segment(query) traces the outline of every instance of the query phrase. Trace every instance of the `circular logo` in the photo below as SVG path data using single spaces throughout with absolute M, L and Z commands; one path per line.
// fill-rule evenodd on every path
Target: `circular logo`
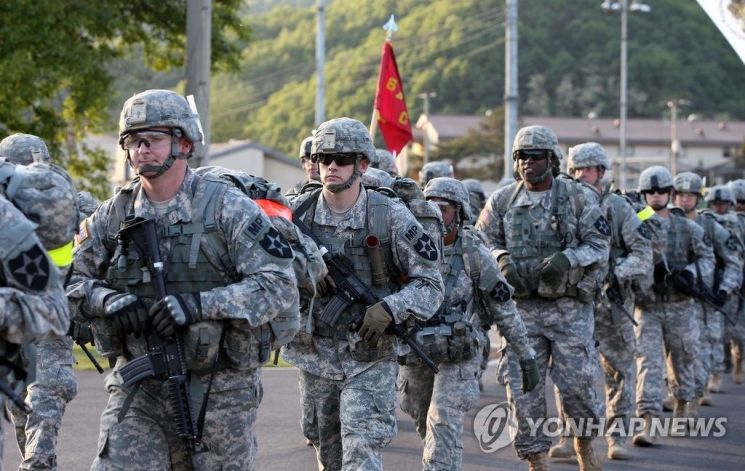
M 478 441 L 481 451 L 485 453 L 492 453 L 507 446 L 513 441 L 517 431 L 517 425 L 516 416 L 513 408 L 508 401 L 497 404 L 489 404 L 479 410 L 474 419 L 473 427 L 474 433 Z

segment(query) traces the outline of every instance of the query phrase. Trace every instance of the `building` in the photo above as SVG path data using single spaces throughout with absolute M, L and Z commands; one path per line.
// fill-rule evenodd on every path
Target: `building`
M 675 123 L 678 145 L 677 171 L 694 171 L 708 177 L 710 184 L 722 183 L 726 180 L 745 176 L 745 169 L 735 167 L 734 157 L 745 141 L 745 121 L 724 122 L 696 120 L 680 120 Z M 669 119 L 628 119 L 626 129 L 626 159 L 629 183 L 634 182 L 642 170 L 652 165 L 663 165 L 671 168 L 671 143 L 672 127 Z M 560 143 L 566 151 L 570 147 L 583 142 L 594 141 L 604 146 L 614 165 L 619 159 L 619 121 L 615 119 L 527 116 L 520 119 L 519 126 L 538 125 L 548 126 L 555 131 Z M 414 152 L 422 145 L 425 135 L 432 147 L 436 148 L 438 143 L 466 135 L 468 131 L 477 129 L 482 117 L 469 115 L 434 115 L 421 115 L 416 125 Z

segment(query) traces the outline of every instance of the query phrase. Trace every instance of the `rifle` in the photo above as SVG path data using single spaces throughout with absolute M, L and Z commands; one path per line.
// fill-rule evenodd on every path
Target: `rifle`
M 31 407 L 21 398 L 17 391 L 12 388 L 10 384 L 0 377 L 0 392 L 10 399 L 16 407 L 17 407 L 27 414 L 30 414 L 32 411 Z M 25 382 L 27 378 L 27 371 L 22 366 L 10 359 L 5 357 L 0 357 L 0 366 L 5 367 L 12 371 L 16 379 L 22 382 Z
M 354 272 L 349 266 L 348 262 L 340 257 L 332 255 L 327 249 L 300 218 L 293 218 L 296 225 L 302 233 L 308 236 L 316 243 L 320 250 L 324 261 L 328 269 L 328 274 L 336 286 L 334 295 L 330 301 L 323 310 L 318 320 L 334 328 L 342 313 L 354 303 L 358 302 L 368 306 L 375 304 L 380 300 Z M 415 340 L 411 338 L 403 326 L 392 322 L 386 330 L 386 332 L 394 335 L 405 342 L 411 349 L 433 372 L 438 373 L 439 369 Z M 361 312 L 350 322 L 350 327 L 356 330 L 365 313 Z
M 638 325 L 633 316 L 626 310 L 620 288 L 620 285 L 615 275 L 611 274 L 609 281 L 606 286 L 605 293 L 609 301 L 616 305 L 625 315 L 636 328 Z
M 679 291 L 692 297 L 719 312 L 720 312 L 731 325 L 735 325 L 734 321 L 729 316 L 726 312 L 722 310 L 720 305 L 717 303 L 717 299 L 705 285 L 701 284 L 698 286 L 688 284 L 683 276 L 681 271 L 672 272 L 671 276 L 673 284 Z
M 177 434 L 184 442 L 189 455 L 205 450 L 191 410 L 189 379 L 183 347 L 178 334 L 172 338 L 164 339 L 151 331 L 147 336 L 148 353 L 130 361 L 119 369 L 126 388 L 137 388 L 143 380 L 150 378 L 165 378 L 168 404 L 174 417 Z M 133 243 L 147 265 L 156 294 L 156 301 L 161 300 L 167 295 L 164 276 L 164 265 L 160 254 L 154 221 L 150 219 L 136 218 L 126 222 L 117 236 L 125 243 Z

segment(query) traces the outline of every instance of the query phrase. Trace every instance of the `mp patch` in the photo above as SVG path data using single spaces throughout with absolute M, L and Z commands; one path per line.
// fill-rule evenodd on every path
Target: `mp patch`
M 438 253 L 437 249 L 435 245 L 431 239 L 427 234 L 422 234 L 413 246 L 417 253 L 427 260 L 434 261 L 438 259 Z
M 17 285 L 24 288 L 35 291 L 43 291 L 46 287 L 49 281 L 50 273 L 50 267 L 49 262 L 44 252 L 39 245 L 34 245 L 32 248 L 19 254 L 19 255 L 8 262 L 8 267 L 10 275 Z
M 653 237 L 653 233 L 649 226 L 645 223 L 643 223 L 638 227 L 638 231 L 641 236 L 651 241 Z
M 261 239 L 260 244 L 266 251 L 268 253 L 278 258 L 288 259 L 293 257 L 293 252 L 289 244 L 281 234 L 272 226 L 265 234 L 263 238 Z
M 610 236 L 611 233 L 610 228 L 607 221 L 603 215 L 599 216 L 597 220 L 595 221 L 594 226 L 599 232 L 606 236 Z
M 491 297 L 500 302 L 508 302 L 511 298 L 511 294 L 509 288 L 506 283 L 502 281 L 498 281 L 497 283 L 491 292 Z

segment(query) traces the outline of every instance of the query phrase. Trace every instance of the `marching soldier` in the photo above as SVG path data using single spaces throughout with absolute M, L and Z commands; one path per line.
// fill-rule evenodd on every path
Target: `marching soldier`
M 506 280 L 514 287 L 517 306 L 525 324 L 536 354 L 541 381 L 535 390 L 523 394 L 520 390 L 520 372 L 518 358 L 509 349 L 500 367 L 500 376 L 507 384 L 508 399 L 516 407 L 518 430 L 514 445 L 518 457 L 529 461 L 531 470 L 547 470 L 546 453 L 550 446 L 550 437 L 541 434 L 530 436 L 527 418 L 537 419 L 546 415 L 544 380 L 547 371 L 561 392 L 564 410 L 568 417 L 600 422 L 599 404 L 593 386 L 596 353 L 594 348 L 592 303 L 600 281 L 594 269 L 604 266 L 608 261 L 610 228 L 590 190 L 581 184 L 567 178 L 557 179 L 559 162 L 563 154 L 553 130 L 542 126 L 531 126 L 520 129 L 515 137 L 513 155 L 521 180 L 497 190 L 489 199 L 476 225 L 488 238 L 492 251 Z M 582 470 L 601 469 L 592 447 L 593 431 L 574 438 L 574 445 Z

